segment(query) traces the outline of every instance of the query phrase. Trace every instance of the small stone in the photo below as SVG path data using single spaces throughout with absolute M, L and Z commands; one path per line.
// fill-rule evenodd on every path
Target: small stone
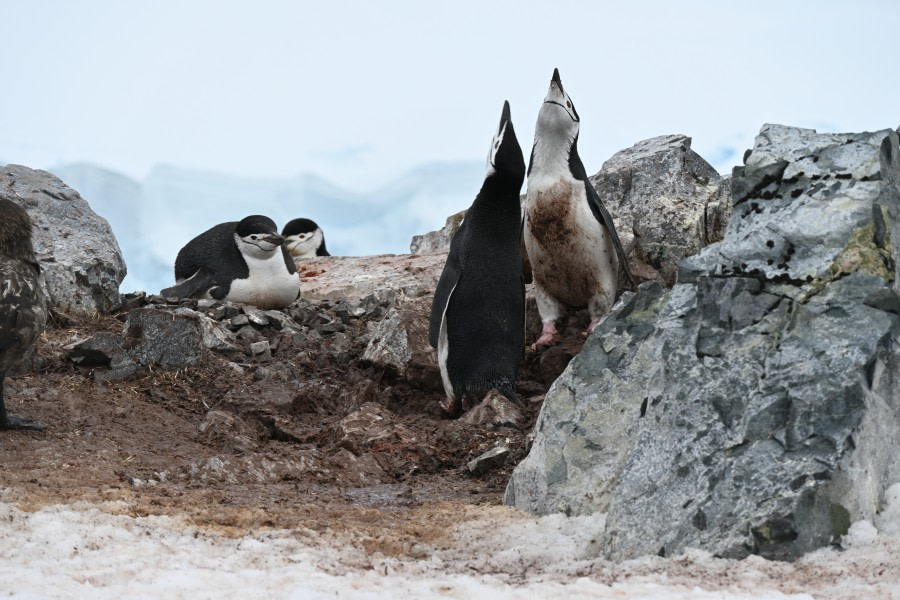
M 251 322 L 247 315 L 237 315 L 230 319 L 230 328 L 237 329 L 247 325 Z
M 332 321 L 321 326 L 321 334 L 329 334 L 341 332 L 345 331 L 346 327 L 342 322 L 338 321 Z
M 268 326 L 270 322 L 270 320 L 262 310 L 249 306 L 245 306 L 243 310 L 250 323 L 263 327 Z
M 264 341 L 255 342 L 250 344 L 250 351 L 254 356 L 262 354 L 271 355 L 271 349 L 270 344 L 268 340 L 262 340 Z
M 216 307 L 207 309 L 205 314 L 209 317 L 215 320 L 219 321 L 224 319 L 226 315 L 226 311 L 225 307 L 221 306 Z
M 484 453 L 466 464 L 470 473 L 477 475 L 502 467 L 505 463 L 510 453 L 508 448 L 504 446 L 498 446 Z
M 230 302 L 225 302 L 223 306 L 225 310 L 225 317 L 230 319 L 236 317 L 241 314 L 241 306 Z
M 496 429 L 500 427 L 511 427 L 519 430 L 522 419 L 521 409 L 495 389 L 491 389 L 480 403 L 460 417 L 459 422 L 467 425 L 485 427 Z

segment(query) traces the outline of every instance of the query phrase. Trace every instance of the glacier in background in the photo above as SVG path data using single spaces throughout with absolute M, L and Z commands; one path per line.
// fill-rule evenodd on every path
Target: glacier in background
M 129 272 L 120 289 L 123 293 L 138 290 L 154 293 L 174 283 L 174 262 L 178 251 L 193 237 L 219 223 L 239 220 L 251 214 L 263 214 L 272 218 L 280 229 L 291 219 L 302 217 L 313 219 L 322 227 L 329 251 L 334 255 L 368 255 L 388 253 L 408 253 L 412 236 L 442 227 L 446 217 L 469 206 L 480 188 L 484 173 L 483 162 L 425 163 L 386 185 L 369 193 L 350 192 L 311 173 L 288 179 L 255 179 L 167 166 L 154 167 L 142 182 L 89 163 L 74 163 L 47 169 L 82 195 L 96 213 L 108 220 L 115 234 Z

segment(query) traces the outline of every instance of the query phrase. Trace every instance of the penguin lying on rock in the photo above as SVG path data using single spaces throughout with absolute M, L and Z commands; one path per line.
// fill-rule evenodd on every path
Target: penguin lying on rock
M 553 344 L 559 340 L 556 324 L 566 306 L 577 308 L 588 307 L 592 319 L 587 334 L 591 331 L 610 310 L 615 300 L 619 267 L 623 266 L 627 278 L 633 283 L 624 252 L 612 219 L 590 182 L 577 151 L 580 120 L 571 99 L 563 89 L 558 70 L 554 70 L 548 93 L 539 112 L 529 167 L 524 220 L 524 240 L 533 275 L 536 299 L 543 326 L 541 335 L 531 348 Z
M 280 234 L 284 237 L 284 244 L 294 258 L 311 258 L 315 256 L 331 256 L 326 248 L 323 230 L 312 220 L 304 218 L 298 218 L 287 223 Z
M 34 253 L 32 243 L 32 224 L 28 213 L 19 205 L 7 199 L 0 198 L 0 430 L 18 429 L 43 430 L 46 426 L 26 418 L 12 416 L 7 413 L 4 400 L 4 381 L 8 369 L 30 349 L 40 335 L 46 322 L 47 312 L 46 298 L 39 284 L 40 268 Z
M 524 353 L 525 333 L 525 295 L 520 248 L 520 229 L 521 217 L 519 195 L 525 173 L 524 159 L 514 131 L 507 101 L 491 146 L 485 179 L 480 190 L 451 242 L 449 253 L 435 292 L 430 316 L 429 343 L 436 349 L 447 400 L 442 406 L 453 417 L 480 400 L 494 387 L 512 401 L 519 404 L 514 388 L 519 366 Z
M 270 218 L 259 215 L 251 215 L 238 222 L 228 222 L 217 225 L 194 238 L 179 251 L 175 264 L 176 285 L 159 292 L 165 297 L 188 298 L 207 298 L 249 304 L 265 309 L 285 308 L 300 296 L 300 279 L 293 259 L 285 246 L 274 222 Z

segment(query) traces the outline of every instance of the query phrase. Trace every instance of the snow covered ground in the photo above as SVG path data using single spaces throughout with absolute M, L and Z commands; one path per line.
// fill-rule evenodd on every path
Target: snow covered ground
M 448 536 L 424 541 L 401 559 L 363 550 L 352 531 L 266 530 L 236 534 L 195 526 L 179 518 L 154 516 L 137 518 L 128 516 L 122 503 L 53 505 L 30 512 L 0 501 L 0 596 L 20 598 L 318 598 L 409 599 L 417 598 L 502 599 L 609 598 L 729 600 L 773 598 L 900 598 L 900 486 L 894 486 L 894 503 L 880 517 L 881 534 L 869 522 L 856 523 L 845 541 L 846 549 L 821 549 L 794 563 L 773 562 L 754 556 L 741 561 L 718 559 L 697 550 L 669 559 L 649 557 L 616 565 L 595 557 L 597 536 L 603 527 L 604 516 L 569 518 L 559 515 L 537 518 L 503 507 L 466 507 L 464 517 Z

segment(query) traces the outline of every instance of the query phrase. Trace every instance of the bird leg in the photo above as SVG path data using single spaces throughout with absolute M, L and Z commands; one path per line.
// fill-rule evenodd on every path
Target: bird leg
M 536 351 L 540 347 L 553 345 L 560 340 L 560 336 L 557 330 L 555 320 L 543 322 L 542 332 L 540 336 L 531 346 L 532 351 Z

